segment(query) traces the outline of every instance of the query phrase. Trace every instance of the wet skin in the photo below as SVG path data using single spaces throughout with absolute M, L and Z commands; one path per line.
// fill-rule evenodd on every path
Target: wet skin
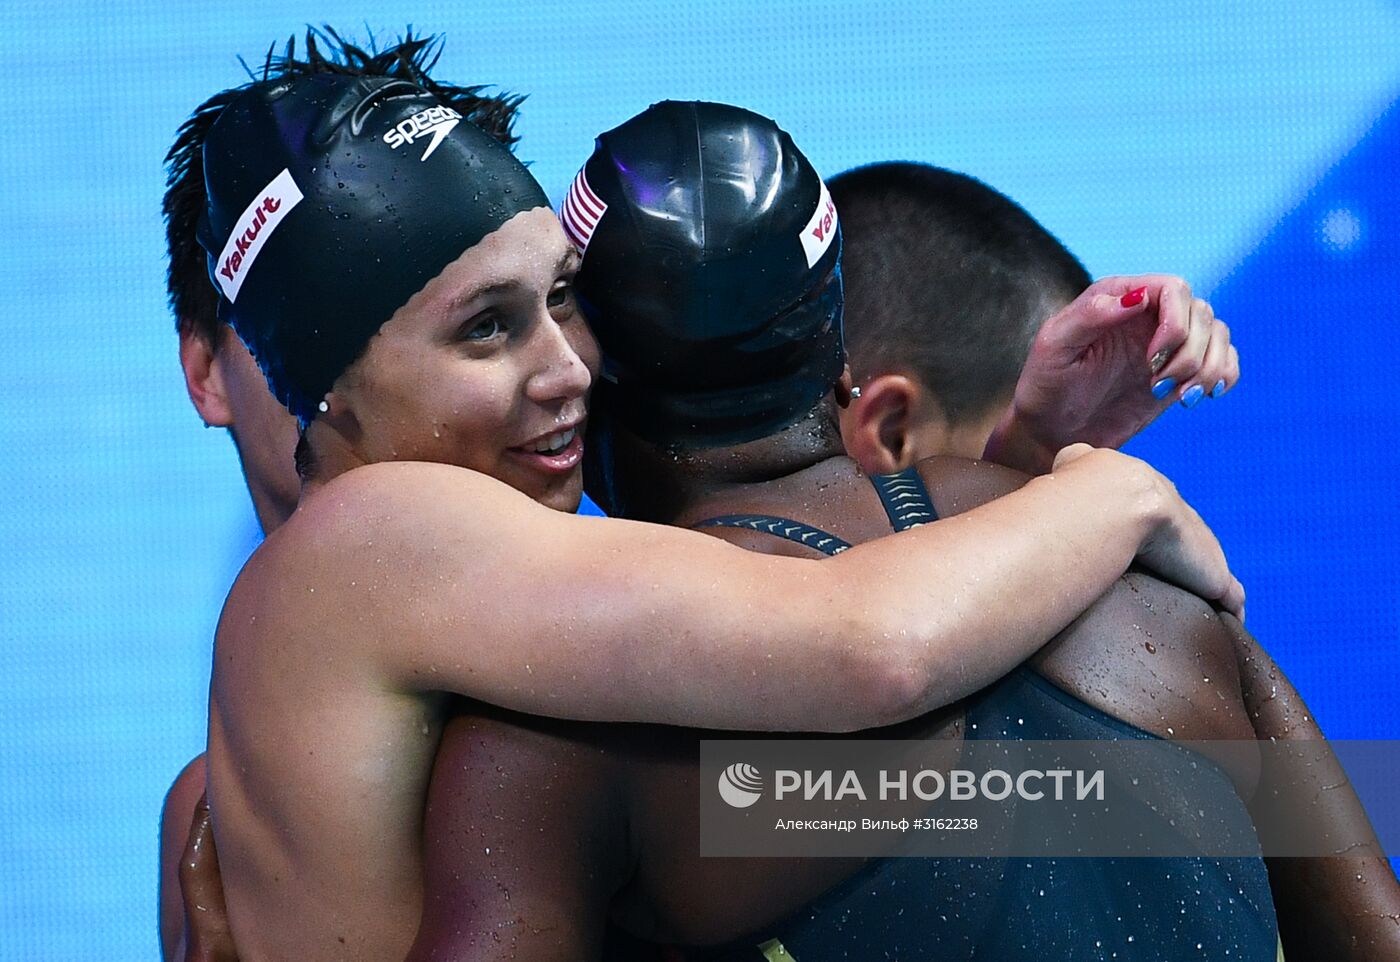
M 671 728 L 567 725 L 504 714 L 455 719 L 445 730 L 430 794 L 426 828 L 427 876 L 424 923 L 411 959 L 601 958 L 608 920 L 640 939 L 675 945 L 721 943 L 774 923 L 855 872 L 863 863 L 836 859 L 719 859 L 698 857 L 698 731 Z M 1144 574 L 1130 573 L 1032 660 L 1035 671 L 1068 694 L 1159 737 L 1195 740 L 1321 737 L 1300 698 L 1239 624 L 1191 595 Z M 1400 952 L 1400 891 L 1383 859 L 1310 860 L 1312 878 L 1297 864 L 1270 863 L 1278 905 L 1287 910 L 1310 898 L 1317 925 L 1284 924 L 1285 943 L 1297 953 L 1324 946 L 1333 958 L 1393 958 Z M 681 525 L 724 513 L 772 513 L 805 521 L 854 543 L 888 534 L 888 522 L 870 486 L 847 458 L 837 458 L 767 484 L 735 485 L 682 506 L 672 520 Z M 1025 479 L 991 464 L 937 458 L 920 466 L 941 516 L 946 518 L 1012 489 Z M 961 712 L 956 706 L 878 733 L 882 737 L 961 740 Z M 1221 759 L 1244 802 L 1268 801 L 1256 760 L 1232 752 Z M 762 534 L 731 529 L 706 530 L 752 550 L 806 556 L 809 549 Z M 1358 835 L 1368 834 L 1365 817 L 1348 791 L 1319 815 Z
M 596 347 L 573 303 L 568 281 L 577 259 L 561 238 L 551 211 L 542 209 L 519 215 L 444 270 L 386 323 L 362 356 L 334 385 L 330 413 L 308 428 L 327 483 L 308 482 L 296 514 L 270 536 L 241 573 L 225 608 L 216 644 L 207 779 L 219 845 L 227 854 L 224 871 L 231 920 L 245 957 L 325 955 L 328 941 L 346 955 L 377 954 L 379 945 L 407 943 L 417 908 L 419 826 L 424 792 L 446 696 L 375 677 L 375 665 L 352 642 L 358 626 L 373 620 L 363 603 L 318 610 L 317 589 L 334 596 L 339 573 L 305 555 L 335 527 L 337 481 L 363 465 L 389 460 L 428 460 L 491 472 L 540 502 L 562 510 L 576 506 L 581 492 L 578 439 L 551 453 L 534 450 L 581 423 L 586 392 L 598 360 Z M 357 589 L 371 599 L 395 580 L 369 567 Z M 414 606 L 409 599 L 399 635 L 410 638 Z M 330 649 L 316 639 L 325 632 L 342 637 Z
M 1161 477 L 1123 455 L 1092 451 L 953 526 L 933 526 L 823 562 L 765 557 L 680 528 L 568 516 L 580 487 L 566 435 L 589 383 L 593 343 L 565 296 L 568 246 L 551 212 L 542 208 L 518 216 L 462 256 L 395 314 L 335 386 L 306 433 L 315 465 L 297 510 L 255 553 L 229 594 L 215 643 L 207 781 L 232 928 L 245 958 L 390 958 L 409 946 L 421 908 L 421 809 L 437 739 L 453 691 L 528 713 L 595 721 L 673 721 L 742 728 L 851 730 L 918 715 L 993 681 L 1083 608 L 1139 552 L 1208 592 L 1237 593 L 1215 542 Z M 1030 601 L 1011 610 L 994 604 L 1007 590 Z M 1004 549 L 992 557 L 979 549 L 991 537 Z M 1081 517 L 1087 504 L 1103 511 L 1089 524 Z

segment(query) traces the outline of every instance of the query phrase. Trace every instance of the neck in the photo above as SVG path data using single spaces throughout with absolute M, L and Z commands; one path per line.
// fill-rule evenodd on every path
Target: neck
M 317 419 L 306 426 L 301 442 L 306 448 L 298 447 L 298 472 L 302 479 L 300 498 L 304 498 L 340 475 L 358 467 L 371 463 L 371 459 L 364 456 L 341 431 Z
M 798 422 L 773 435 L 741 444 L 710 448 L 670 449 L 641 440 L 620 427 L 614 431 L 613 448 L 615 511 L 623 517 L 660 523 L 670 522 L 691 505 L 746 486 L 771 483 L 843 454 L 839 434 L 825 402 Z
M 289 502 L 284 498 L 260 486 L 249 485 L 249 490 L 258 522 L 264 536 L 268 535 L 286 521 L 296 508 L 296 501 Z

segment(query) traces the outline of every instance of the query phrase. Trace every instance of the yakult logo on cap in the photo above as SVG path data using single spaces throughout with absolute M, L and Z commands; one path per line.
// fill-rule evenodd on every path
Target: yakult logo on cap
M 812 217 L 802 231 L 801 240 L 809 268 L 814 267 L 830 247 L 837 229 L 838 221 L 836 209 L 824 182 L 820 182 L 821 186 L 817 207 Z
M 393 149 L 411 143 L 429 134 L 432 138 L 419 161 L 426 161 L 433 153 L 442 141 L 461 120 L 461 114 L 454 109 L 444 106 L 434 106 L 418 113 L 390 128 L 384 135 L 383 140 Z
M 581 169 L 571 185 L 559 213 L 561 222 L 568 237 L 580 253 L 584 252 L 598 223 L 608 207 L 591 188 L 586 179 L 585 171 Z
M 304 198 L 288 170 L 284 169 L 250 203 L 235 223 L 235 227 L 220 255 L 216 278 L 224 294 L 231 303 L 235 301 L 244 279 L 267 239 L 289 212 Z

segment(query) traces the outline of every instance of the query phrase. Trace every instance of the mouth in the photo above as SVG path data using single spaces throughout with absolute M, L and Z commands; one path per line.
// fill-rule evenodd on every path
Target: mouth
M 582 423 L 577 423 L 572 426 L 537 438 L 523 445 L 508 449 L 508 453 L 514 458 L 528 465 L 534 470 L 549 474 L 567 474 L 577 467 L 581 461 L 583 452 Z

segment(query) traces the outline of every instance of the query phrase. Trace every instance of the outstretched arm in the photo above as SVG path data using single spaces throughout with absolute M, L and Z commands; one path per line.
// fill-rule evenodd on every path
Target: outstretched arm
M 1195 297 L 1184 280 L 1164 275 L 1107 278 L 1094 283 L 1068 306 L 1045 321 L 1032 346 L 1011 403 L 987 445 L 984 457 L 1035 475 L 1047 471 L 1057 450 L 1076 441 L 1118 448 L 1178 400 L 1189 408 L 1205 398 L 1218 397 L 1233 387 L 1239 377 L 1239 354 L 1230 343 L 1230 332 L 1205 300 Z
M 1400 960 L 1400 885 L 1381 852 L 1362 805 L 1338 764 L 1307 767 L 1313 783 L 1300 785 L 1291 776 L 1286 785 L 1272 782 L 1267 764 L 1251 809 L 1269 809 L 1255 820 L 1276 825 L 1309 825 L 1328 832 L 1348 854 L 1333 858 L 1269 858 L 1267 862 L 1285 951 L 1289 958 L 1326 959 L 1338 962 Z M 1224 618 L 1234 637 L 1246 704 L 1260 740 L 1321 742 L 1325 739 L 1302 698 L 1271 658 L 1234 618 Z M 1288 772 L 1296 776 L 1298 766 L 1289 766 Z
M 1164 478 L 1127 456 L 1096 450 L 1007 496 L 950 520 L 858 547 L 828 562 L 761 556 L 693 532 L 622 521 L 561 515 L 488 478 L 441 465 L 385 464 L 358 469 L 333 482 L 299 513 L 310 536 L 275 584 L 242 587 L 292 604 L 309 637 L 286 643 L 325 646 L 335 624 L 353 624 L 363 660 L 384 684 L 407 691 L 450 690 L 527 713 L 602 721 L 655 721 L 703 727 L 784 730 L 851 730 L 891 723 L 954 701 L 999 677 L 1071 621 L 1114 581 L 1136 555 L 1205 596 L 1243 602 L 1216 542 Z

